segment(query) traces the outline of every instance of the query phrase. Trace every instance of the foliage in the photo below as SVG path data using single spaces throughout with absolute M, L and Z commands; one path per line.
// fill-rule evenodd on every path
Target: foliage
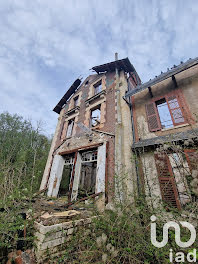
M 173 249 L 174 252 L 181 251 L 175 243 L 174 237 L 175 237 L 173 229 L 169 231 L 169 243 L 163 248 L 157 248 L 152 245 L 150 239 L 150 217 L 152 213 L 158 214 L 157 233 L 158 242 L 162 240 L 162 236 L 163 222 L 159 215 L 160 215 L 161 211 L 151 212 L 144 202 L 136 208 L 134 205 L 128 205 L 124 207 L 118 204 L 113 211 L 105 211 L 102 215 L 100 214 L 90 226 L 89 228 L 82 228 L 72 236 L 72 240 L 68 243 L 65 244 L 65 252 L 63 256 L 49 263 L 104 263 L 129 263 L 133 264 L 144 263 L 148 264 L 165 263 L 169 263 L 169 250 Z M 190 234 L 183 232 L 182 237 L 184 241 L 188 240 L 188 235 Z M 187 249 L 185 253 L 187 253 L 191 249 Z M 193 247 L 197 247 L 194 244 Z
M 50 144 L 50 140 L 41 133 L 41 127 L 39 123 L 35 129 L 31 122 L 22 118 L 16 114 L 12 115 L 6 112 L 0 114 L 0 195 L 0 247 L 15 248 L 18 246 L 25 226 L 29 225 L 27 231 L 31 233 L 31 222 L 24 219 L 23 212 L 29 210 L 29 215 L 31 211 L 31 197 L 34 192 L 38 191 L 49 150 Z M 31 234 L 26 233 L 26 245 L 33 239 Z

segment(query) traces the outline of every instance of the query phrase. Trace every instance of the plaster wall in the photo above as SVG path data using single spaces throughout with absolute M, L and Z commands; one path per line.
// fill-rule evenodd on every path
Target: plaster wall
M 198 111 L 198 106 L 197 102 L 198 98 L 198 66 L 194 66 L 193 68 L 187 70 L 176 75 L 175 76 L 177 82 L 178 88 L 175 88 L 172 79 L 170 78 L 159 83 L 151 87 L 152 91 L 154 97 L 160 97 L 174 90 L 181 89 L 185 101 L 184 112 L 188 108 L 193 118 L 188 120 L 188 124 L 183 125 L 174 127 L 175 128 L 164 129 L 160 131 L 154 132 L 149 132 L 146 113 L 145 106 L 151 99 L 148 89 L 145 90 L 133 96 L 133 101 L 135 114 L 136 130 L 137 128 L 136 135 L 136 141 L 140 140 L 152 138 L 159 136 L 162 136 L 184 131 L 190 130 L 194 128 L 198 127 L 197 117 Z
M 162 199 L 160 189 L 159 181 L 158 179 L 158 175 L 155 163 L 154 154 L 153 152 L 146 152 L 141 154 L 141 160 L 143 167 L 144 180 L 145 192 L 146 199 L 149 205 L 155 208 L 159 207 L 160 203 L 161 205 Z

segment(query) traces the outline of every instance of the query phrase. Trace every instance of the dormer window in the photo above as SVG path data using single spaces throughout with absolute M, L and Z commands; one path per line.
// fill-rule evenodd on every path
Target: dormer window
M 74 99 L 74 107 L 78 106 L 78 102 L 79 96 L 76 96 Z
M 102 81 L 100 81 L 94 85 L 94 95 L 95 95 L 101 92 L 102 90 Z

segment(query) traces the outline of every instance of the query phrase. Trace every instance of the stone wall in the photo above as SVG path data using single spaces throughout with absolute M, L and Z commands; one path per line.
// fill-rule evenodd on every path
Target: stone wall
M 60 255 L 65 252 L 65 243 L 69 243 L 71 239 L 74 232 L 78 232 L 79 228 L 86 226 L 86 227 L 90 225 L 92 221 L 96 216 L 94 216 L 89 218 L 66 222 L 49 226 L 45 226 L 41 223 L 35 222 L 35 227 L 36 231 L 35 236 L 36 237 L 35 242 L 35 253 L 38 263 L 43 263 L 44 260 L 48 258 L 52 259 L 52 258 Z

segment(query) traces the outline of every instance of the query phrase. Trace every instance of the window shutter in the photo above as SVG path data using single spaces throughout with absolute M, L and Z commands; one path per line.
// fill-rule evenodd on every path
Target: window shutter
M 148 123 L 149 131 L 153 132 L 156 131 L 161 130 L 161 125 L 157 109 L 155 103 L 156 102 L 153 102 L 146 104 L 146 110 Z
M 155 154 L 155 159 L 158 175 L 160 186 L 161 193 L 163 201 L 165 202 L 172 207 L 174 207 L 180 209 L 181 209 L 178 193 L 175 181 L 170 162 L 168 157 L 165 153 L 161 153 L 159 154 Z
M 173 123 L 174 125 L 178 125 L 182 124 L 186 122 L 184 113 L 182 109 L 182 102 L 180 101 L 179 94 L 175 92 L 170 95 L 166 96 L 166 100 L 168 104 L 169 110 L 172 117 Z
M 196 150 L 192 149 L 185 149 L 184 151 L 186 158 L 187 161 L 190 169 L 192 173 L 192 170 L 198 170 L 198 152 Z
M 191 124 L 195 124 L 195 119 L 194 119 L 187 103 L 186 102 L 185 98 L 181 90 L 179 90 L 177 91 L 178 95 L 179 101 L 184 117 L 186 122 Z

